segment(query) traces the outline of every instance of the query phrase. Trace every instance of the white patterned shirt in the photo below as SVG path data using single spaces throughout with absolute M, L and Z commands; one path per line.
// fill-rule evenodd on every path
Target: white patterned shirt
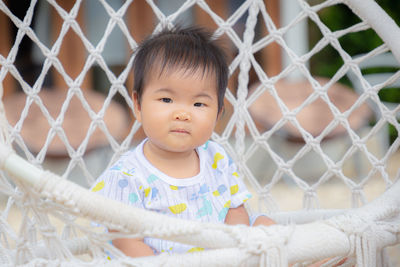
M 238 175 L 236 166 L 221 146 L 212 141 L 208 141 L 202 146 L 196 149 L 200 162 L 200 172 L 196 176 L 188 178 L 174 178 L 167 175 L 156 168 L 146 159 L 143 153 L 143 146 L 147 139 L 145 139 L 140 145 L 122 155 L 120 159 L 97 179 L 91 190 L 104 196 L 130 205 L 183 219 L 216 223 L 224 223 L 229 208 L 237 208 L 252 196 Z M 146 237 L 143 241 L 152 248 L 156 254 L 164 252 L 171 253 L 179 253 L 197 251 L 205 249 L 154 238 Z

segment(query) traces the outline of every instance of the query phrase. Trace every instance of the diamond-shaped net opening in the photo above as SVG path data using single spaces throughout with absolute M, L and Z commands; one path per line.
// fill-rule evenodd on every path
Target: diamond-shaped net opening
M 134 78 L 131 71 L 135 47 L 148 35 L 159 31 L 165 26 L 197 24 L 211 29 L 223 45 L 228 56 L 230 76 L 224 103 L 224 109 L 211 138 L 221 144 L 236 163 L 243 179 L 254 196 L 248 203 L 249 211 L 266 213 L 280 222 L 289 224 L 307 222 L 340 214 L 373 201 L 399 180 L 400 112 L 400 69 L 398 48 L 370 14 L 375 12 L 369 3 L 364 7 L 349 1 L 281 1 L 280 6 L 274 1 L 151 1 L 4 1 L 0 2 L 0 28 L 2 35 L 0 42 L 0 141 L 40 169 L 50 170 L 62 178 L 58 183 L 29 186 L 15 179 L 5 171 L 0 171 L 0 265 L 68 263 L 106 264 L 112 254 L 117 264 L 144 264 L 141 260 L 127 259 L 108 241 L 121 236 L 135 238 L 150 235 L 166 238 L 189 238 L 199 231 L 197 226 L 175 227 L 158 227 L 159 220 L 154 220 L 144 226 L 134 224 L 138 220 L 150 219 L 151 215 L 141 214 L 109 216 L 114 206 L 85 200 L 91 196 L 63 185 L 67 180 L 88 189 L 104 169 L 111 166 L 121 154 L 139 143 L 145 136 L 140 124 L 134 117 L 131 94 Z M 233 246 L 248 256 L 220 258 L 228 262 L 266 255 L 266 251 L 256 251 L 242 240 L 237 231 L 220 230 L 235 242 Z M 382 266 L 384 252 L 369 257 L 357 254 L 361 249 L 336 252 L 328 256 L 345 256 L 362 266 Z M 349 236 L 354 235 L 365 244 L 372 241 L 334 220 L 329 223 Z M 211 251 L 193 256 L 197 264 L 217 257 Z M 373 217 L 377 222 L 386 215 L 392 218 L 399 218 L 394 207 Z M 177 258 L 156 257 L 155 264 L 175 264 Z M 390 222 L 386 225 L 392 235 L 400 232 L 397 224 Z M 87 207 L 77 206 L 77 191 Z M 300 261 L 315 260 L 312 255 L 295 258 Z M 216 238 L 215 247 L 231 244 Z M 121 233 L 105 233 L 104 227 L 119 230 Z M 394 40 L 400 39 L 397 27 L 391 34 Z M 101 190 L 103 183 L 93 186 L 93 191 Z M 391 239 L 384 246 L 395 244 Z

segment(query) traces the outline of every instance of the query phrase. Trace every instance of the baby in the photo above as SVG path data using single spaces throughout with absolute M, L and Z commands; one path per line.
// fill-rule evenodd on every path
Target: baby
M 251 196 L 239 175 L 235 164 L 221 146 L 209 140 L 218 119 L 221 115 L 228 76 L 228 67 L 223 51 L 211 38 L 211 34 L 201 28 L 191 27 L 163 31 L 150 37 L 141 44 L 135 53 L 133 68 L 134 74 L 133 98 L 136 118 L 142 125 L 146 138 L 135 148 L 127 152 L 110 168 L 99 177 L 92 190 L 106 197 L 140 208 L 183 219 L 205 222 L 233 224 L 250 224 L 247 212 L 243 205 Z M 132 257 L 145 256 L 162 253 L 180 253 L 197 251 L 205 249 L 154 238 L 147 237 L 143 239 L 116 239 L 112 243 L 127 255 Z M 274 222 L 265 216 L 260 216 L 251 221 L 251 225 L 263 224 L 268 226 Z

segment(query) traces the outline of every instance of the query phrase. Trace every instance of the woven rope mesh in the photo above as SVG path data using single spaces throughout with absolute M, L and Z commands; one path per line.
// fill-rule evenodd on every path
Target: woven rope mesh
M 299 210 L 298 215 L 281 221 L 310 221 L 314 219 L 303 215 L 302 211 L 320 209 L 327 213 L 338 210 L 359 207 L 379 196 L 399 178 L 400 104 L 381 101 L 381 91 L 400 87 L 399 65 L 390 46 L 371 27 L 371 21 L 359 18 L 342 1 L 293 1 L 290 13 L 281 11 L 281 21 L 277 21 L 276 7 L 262 1 L 192 1 L 180 1 L 174 6 L 171 1 L 78 1 L 71 3 L 56 1 L 33 1 L 18 9 L 15 2 L 2 0 L 0 4 L 0 29 L 4 37 L 0 51 L 1 127 L 0 140 L 37 167 L 50 170 L 64 178 L 86 187 L 91 186 L 98 175 L 127 149 L 137 144 L 143 137 L 140 125 L 134 118 L 131 96 L 132 78 L 132 53 L 144 36 L 176 24 L 199 24 L 212 28 L 215 38 L 221 39 L 230 58 L 230 80 L 225 99 L 225 110 L 211 138 L 223 145 L 236 163 L 254 197 L 249 204 L 249 210 L 266 212 L 272 216 L 281 212 Z M 128 264 L 133 260 L 124 258 L 107 242 L 111 237 L 90 224 L 90 219 L 82 218 L 64 200 L 64 205 L 50 201 L 25 185 L 14 181 L 5 173 L 0 174 L 1 207 L 0 226 L 0 262 L 5 264 L 82 263 L 93 263 L 107 259 L 104 248 L 115 253 L 120 264 Z M 354 17 L 354 24 L 333 29 L 323 15 L 335 8 Z M 357 50 L 349 39 L 372 36 L 378 41 L 370 51 Z M 334 75 L 323 77 L 320 61 L 334 59 L 336 63 Z M 365 68 L 378 69 L 379 74 L 368 72 Z M 84 243 L 81 254 L 79 241 Z

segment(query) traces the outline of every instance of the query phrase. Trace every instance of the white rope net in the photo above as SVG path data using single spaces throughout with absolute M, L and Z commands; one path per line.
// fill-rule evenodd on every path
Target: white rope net
M 23 16 L 17 16 L 6 2 L 0 0 L 1 35 L 6 24 L 17 31 L 7 50 L 0 51 L 0 167 L 0 192 L 2 200 L 0 223 L 0 265 L 68 265 L 185 266 L 232 266 L 239 265 L 286 266 L 290 263 L 309 263 L 330 257 L 327 267 L 347 257 L 343 266 L 389 266 L 397 263 L 396 255 L 382 249 L 399 243 L 400 221 L 399 149 L 400 143 L 400 104 L 382 102 L 377 93 L 400 84 L 400 30 L 393 20 L 373 1 L 357 0 L 297 1 L 298 13 L 279 27 L 262 0 L 247 0 L 227 16 L 218 13 L 211 1 L 192 0 L 184 1 L 168 14 L 160 1 L 125 1 L 117 7 L 103 0 L 96 2 L 106 23 L 96 42 L 90 39 L 85 25 L 77 19 L 90 2 L 77 0 L 68 11 L 54 0 L 32 1 Z M 127 51 L 121 68 L 116 70 L 106 53 L 108 45 L 115 39 L 112 34 L 118 31 L 128 51 L 136 48 L 135 31 L 144 25 L 129 25 L 129 8 L 142 4 L 150 11 L 155 21 L 150 31 L 157 32 L 165 25 L 175 25 L 186 15 L 196 9 L 215 25 L 215 38 L 222 38 L 229 43 L 234 55 L 230 63 L 231 84 L 226 94 L 226 113 L 212 138 L 223 146 L 236 162 L 255 198 L 249 205 L 249 210 L 265 212 L 281 224 L 266 228 L 204 224 L 182 221 L 134 209 L 100 197 L 86 190 L 104 168 L 140 139 L 140 125 L 135 121 L 126 131 L 118 124 L 128 124 L 129 115 L 133 120 L 133 105 L 128 88 L 132 59 Z M 163 255 L 142 259 L 127 258 L 108 242 L 121 235 L 128 237 L 152 236 L 209 248 L 205 251 L 180 255 Z M 332 48 L 343 63 L 332 77 L 323 79 L 310 72 L 310 62 L 327 47 Z M 352 55 L 342 43 L 343 37 L 370 30 L 382 38 L 382 43 L 362 55 Z M 23 40 L 30 40 L 42 60 L 37 74 L 31 82 L 27 81 L 17 63 Z M 76 77 L 70 74 L 60 58 L 67 36 L 71 31 L 84 50 L 83 60 Z M 333 7 L 347 5 L 359 18 L 356 23 L 341 29 L 331 29 L 320 19 L 321 13 Z M 39 29 L 33 22 L 44 5 L 64 22 L 50 44 L 40 38 Z M 298 52 L 289 37 L 303 23 L 313 24 L 322 37 L 308 51 Z M 279 73 L 268 73 L 260 55 L 273 44 L 278 46 L 287 63 Z M 102 97 L 85 88 L 85 79 L 91 76 L 94 68 L 103 74 L 107 91 Z M 384 68 L 392 61 L 390 72 L 372 79 L 362 69 L 375 64 L 383 57 Z M 49 75 L 60 78 L 68 90 L 46 90 Z M 70 113 L 77 110 L 88 121 L 81 125 L 68 123 Z M 107 233 L 92 225 L 94 221 L 121 232 Z M 23 90 L 10 93 L 6 85 L 8 79 Z M 349 80 L 355 91 L 338 83 L 344 78 Z M 42 170 L 58 165 L 63 166 L 50 173 Z M 388 127 L 396 135 L 388 142 Z M 123 103 L 128 111 L 126 115 L 116 100 Z M 116 258 L 110 261 L 105 251 L 111 252 Z M 235 30 L 244 24 L 243 35 Z M 49 104 L 59 103 L 54 112 Z M 98 98 L 102 101 L 96 106 L 93 101 Z M 75 143 L 77 131 L 81 134 Z

